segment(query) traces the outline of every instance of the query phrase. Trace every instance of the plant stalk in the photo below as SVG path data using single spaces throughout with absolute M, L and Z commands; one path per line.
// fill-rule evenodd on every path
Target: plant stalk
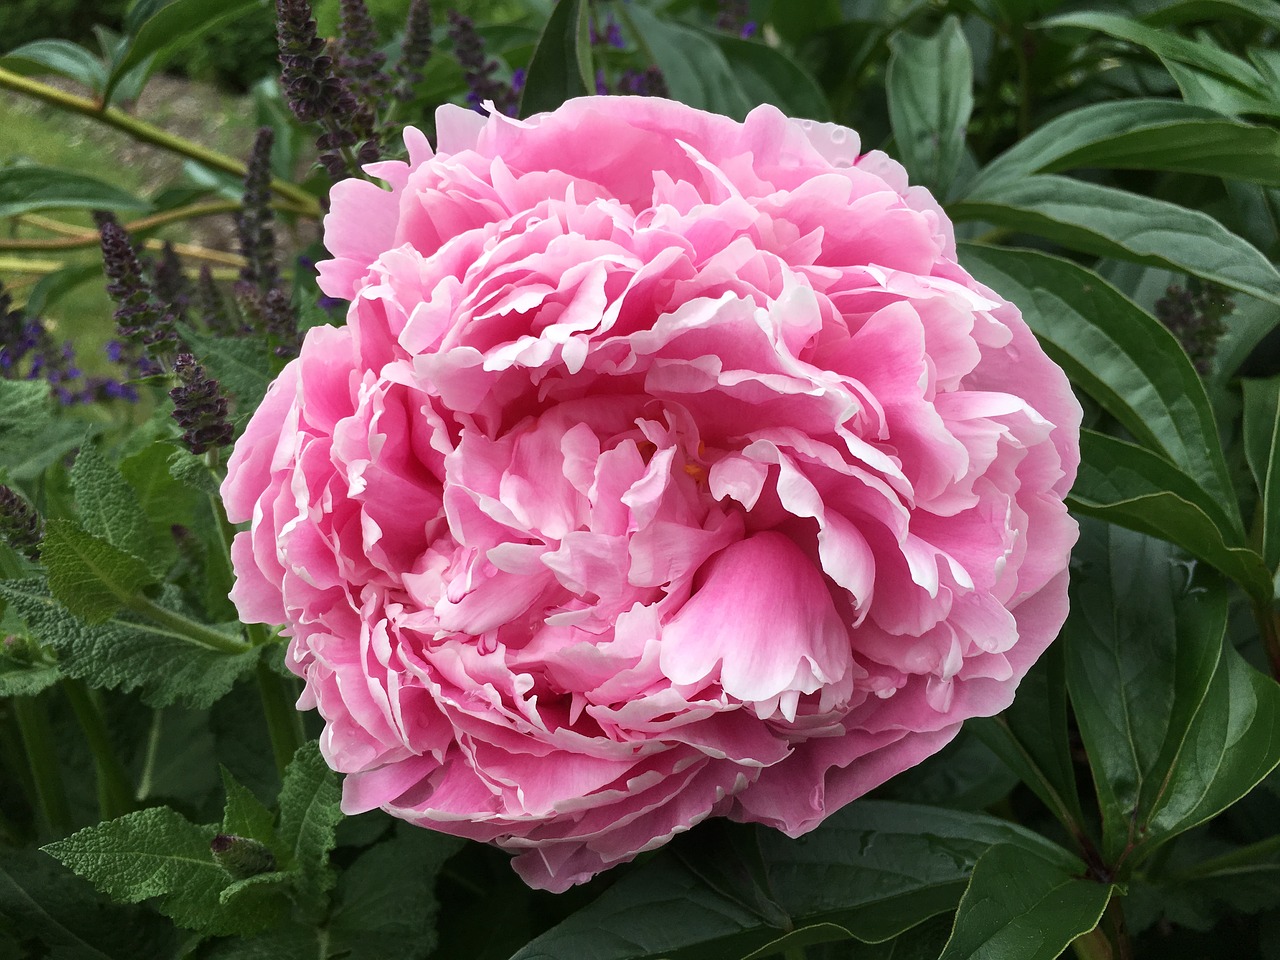
M 127 599 L 124 604 L 131 610 L 170 630 L 175 634 L 201 646 L 227 654 L 238 654 L 247 652 L 252 648 L 247 644 L 187 617 L 159 606 L 140 593 Z
M 136 809 L 136 802 L 131 782 L 109 738 L 106 719 L 97 698 L 82 681 L 68 678 L 62 681 L 62 686 L 83 731 L 95 761 L 100 817 L 104 820 L 113 819 Z
M 22 93 L 70 112 L 86 116 L 125 132 L 134 138 L 242 178 L 246 172 L 246 165 L 241 161 L 164 130 L 130 115 L 114 107 L 104 107 L 93 99 L 69 93 L 0 67 L 0 86 Z M 318 200 L 295 185 L 277 178 L 271 181 L 271 191 L 298 204 L 310 217 L 319 218 L 322 212 Z
M 278 674 L 263 658 L 257 664 L 257 679 L 270 740 L 277 769 L 282 778 L 293 756 L 306 740 L 301 715 L 296 708 L 296 690 L 291 690 L 291 682 Z
M 34 696 L 13 697 L 13 706 L 28 761 L 37 801 L 38 812 L 53 835 L 64 836 L 72 831 L 72 819 L 60 768 L 54 749 L 56 742 L 45 706 Z

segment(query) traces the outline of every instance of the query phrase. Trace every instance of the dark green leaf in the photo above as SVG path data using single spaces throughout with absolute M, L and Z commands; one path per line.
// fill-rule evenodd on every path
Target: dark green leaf
M 113 620 L 94 626 L 84 623 L 53 598 L 38 579 L 0 582 L 0 596 L 26 621 L 33 637 L 58 651 L 60 671 L 92 686 L 128 690 L 141 689 L 143 701 L 152 706 L 163 706 L 179 700 L 195 706 L 207 706 L 228 691 L 238 676 L 256 662 L 260 649 L 233 656 L 198 645 L 153 623 Z
M 1245 17 L 1280 28 L 1280 11 L 1271 0 L 1174 0 L 1174 2 L 1160 4 L 1157 8 L 1143 15 L 1142 21 L 1150 26 L 1175 26 L 1190 22 L 1207 21 Z
M 966 722 L 965 729 L 983 740 L 1036 794 L 1075 838 L 1085 836 L 1085 820 L 1080 803 L 1070 749 L 1067 701 L 1062 650 L 1063 644 L 1052 645 L 1021 681 L 1018 694 L 1013 703 L 1002 715 L 994 718 L 976 718 Z
M 1081 436 L 1082 463 L 1068 501 L 1074 510 L 1177 544 L 1235 580 L 1259 601 L 1268 602 L 1272 592 L 1271 576 L 1261 557 L 1251 549 L 1233 545 L 1233 539 L 1224 534 L 1222 522 L 1198 486 L 1166 461 L 1142 448 L 1106 435 L 1084 429 Z
M 814 934 L 837 936 L 841 931 L 871 942 L 887 941 L 930 917 L 955 908 L 974 863 L 994 843 L 1014 843 L 1053 856 L 1056 846 L 1022 828 L 982 815 L 893 802 L 860 800 L 827 819 L 817 830 L 795 841 L 772 831 L 762 831 L 760 841 L 772 892 L 797 929 L 823 927 Z M 745 956 L 777 941 L 784 934 L 756 911 L 708 887 L 668 852 L 627 874 L 597 900 L 519 951 L 512 960 L 628 960 Z
M 26 76 L 53 73 L 82 84 L 95 92 L 100 92 L 105 84 L 106 72 L 103 62 L 82 46 L 61 39 L 44 39 L 25 44 L 10 51 L 0 58 L 0 67 Z
M 1261 511 L 1261 522 L 1254 525 L 1262 533 L 1262 554 L 1268 568 L 1273 571 L 1280 565 L 1280 377 L 1267 380 L 1243 380 L 1244 412 L 1243 428 L 1246 456 L 1260 494 L 1256 510 Z
M 1221 526 L 1224 536 L 1243 535 L 1230 479 L 1218 440 L 1216 426 L 1202 382 L 1175 337 L 1160 324 L 1096 274 L 1066 260 L 1035 251 L 1003 249 L 967 244 L 961 248 L 962 263 L 979 279 L 1016 304 L 1050 356 L 1065 368 L 1072 381 L 1111 414 L 1140 442 L 1168 458 L 1203 487 L 1202 506 Z
M 891 54 L 887 69 L 886 80 L 890 118 L 899 152 L 913 183 L 925 185 L 939 196 L 945 195 L 956 176 L 964 155 L 966 131 L 973 107 L 973 63 L 968 43 L 957 17 L 946 18 L 934 36 L 920 39 L 902 30 L 890 36 Z
M 86 442 L 81 448 L 70 473 L 70 477 L 81 521 L 87 531 L 103 539 L 123 552 L 139 558 L 149 558 L 153 553 L 150 526 L 136 494 L 117 467 L 107 461 L 92 443 Z
M 209 31 L 234 18 L 255 4 L 258 0 L 174 0 L 162 7 L 138 27 L 136 34 L 130 38 L 122 56 L 114 62 L 103 93 L 103 103 L 110 103 L 114 92 L 130 72 L 150 61 L 145 73 L 157 69 Z
M 156 896 L 160 911 L 182 926 L 210 934 L 248 934 L 262 928 L 262 917 L 247 909 L 225 910 L 219 902 L 219 895 L 231 882 L 213 859 L 208 845 L 216 833 L 215 826 L 194 826 L 174 810 L 156 806 L 87 828 L 41 848 L 120 903 L 136 903 Z
M 275 841 L 275 816 L 252 792 L 242 785 L 223 767 L 221 772 L 226 798 L 225 809 L 221 833 L 250 838 L 271 846 Z
M 335 828 L 342 815 L 339 804 L 340 790 L 336 774 L 327 766 L 315 742 L 308 742 L 298 750 L 286 771 L 279 799 L 280 821 L 278 835 L 283 848 L 292 856 L 291 868 L 301 872 L 296 884 L 304 897 L 316 903 L 334 882 L 334 873 L 328 866 L 329 853 L 335 845 Z
M 1084 521 L 1076 556 L 1079 567 L 1072 581 L 1072 610 L 1064 630 L 1068 688 L 1094 775 L 1104 822 L 1103 855 L 1115 864 L 1135 845 L 1151 846 L 1212 816 L 1247 792 L 1280 761 L 1280 689 L 1251 670 L 1224 640 L 1228 594 L 1213 578 L 1195 577 L 1167 543 L 1093 521 Z
M 414 960 L 429 955 L 436 943 L 435 922 L 439 907 L 435 894 L 436 880 L 445 861 L 463 845 L 460 839 L 413 827 L 398 830 L 395 839 L 380 843 L 361 855 L 343 873 L 335 893 L 333 910 L 328 924 L 331 952 L 345 953 L 349 960 Z
M 939 960 L 1053 960 L 1063 953 L 1072 940 L 1096 927 L 1112 893 L 1113 887 L 1079 877 L 1084 867 L 1064 852 L 1052 859 L 1018 846 L 1000 844 L 991 848 L 979 860 L 957 912 L 954 930 Z
M 149 210 L 149 204 L 116 186 L 89 176 L 59 169 L 32 165 L 0 168 L 0 218 L 49 209 L 84 209 L 139 212 Z
M 715 41 L 725 56 L 747 99 L 752 105 L 769 103 L 778 107 L 789 116 L 825 122 L 831 120 L 831 109 L 825 95 L 815 79 L 802 65 L 771 46 L 726 35 L 717 35 Z
M 741 119 L 745 117 L 752 105 L 724 54 L 714 40 L 703 32 L 658 17 L 643 7 L 631 5 L 618 7 L 617 11 L 638 41 L 646 55 L 660 68 L 672 98 L 694 107 Z
M 1202 174 L 1249 181 L 1270 186 L 1280 186 L 1280 130 L 1224 118 L 1214 111 L 1175 100 L 1137 99 L 1096 103 L 1065 113 L 1034 131 L 986 166 L 973 183 L 972 190 L 1036 173 L 1051 173 L 1083 167 L 1161 170 Z
M 0 698 L 35 695 L 56 683 L 61 676 L 56 665 L 41 662 L 31 663 L 18 662 L 0 651 Z
M 519 111 L 522 117 L 555 109 L 567 100 L 594 93 L 595 85 L 589 31 L 589 7 L 586 0 L 566 0 L 555 5 L 538 42 L 529 65 Z
M 1122 190 L 1055 175 L 1042 174 L 993 185 L 988 183 L 948 209 L 956 220 L 980 220 L 1013 230 L 1040 235 L 1075 250 L 1162 267 L 1190 274 L 1280 305 L 1280 273 L 1258 250 L 1202 212 Z
M 106 621 L 144 587 L 154 582 L 154 578 L 143 561 L 67 520 L 55 519 L 46 524 L 41 558 L 48 571 L 50 592 L 73 614 L 91 624 L 100 624 Z

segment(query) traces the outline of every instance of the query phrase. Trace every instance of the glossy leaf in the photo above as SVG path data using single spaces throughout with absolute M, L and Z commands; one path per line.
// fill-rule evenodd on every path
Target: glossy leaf
M 255 4 L 258 0 L 174 0 L 161 7 L 142 23 L 123 49 L 123 54 L 114 62 L 103 91 L 103 103 L 110 103 L 117 88 L 129 74 L 150 61 L 147 71 L 157 69 L 208 32 L 239 15 Z
M 948 17 L 932 37 L 918 38 L 904 31 L 893 34 L 890 40 L 891 54 L 887 69 L 886 85 L 891 123 L 899 152 L 913 183 L 924 185 L 940 196 L 944 195 L 957 174 L 964 155 L 966 130 L 973 107 L 973 64 L 968 42 L 956 17 Z
M 958 909 L 952 934 L 939 960 L 1055 960 L 1076 937 L 1093 929 L 1098 923 L 1114 889 L 1109 885 L 1082 878 L 1083 864 L 1063 851 L 1053 858 L 1014 845 L 994 845 L 979 860 Z
M 1018 697 L 1002 714 L 993 718 L 978 718 L 968 721 L 965 727 L 990 747 L 1045 804 L 1058 820 L 1078 839 L 1086 835 L 1086 821 L 1080 803 L 1071 752 L 1062 644 L 1053 644 L 1019 683 Z
M 1224 646 L 1228 594 L 1213 578 L 1196 577 L 1169 544 L 1113 526 L 1086 520 L 1076 552 L 1077 569 L 1072 582 L 1072 608 L 1064 632 L 1068 688 L 1093 772 L 1103 819 L 1103 855 L 1112 866 L 1124 863 L 1134 847 L 1157 843 L 1204 820 L 1244 794 L 1280 761 L 1280 690 L 1247 667 L 1230 646 Z
M 53 73 L 81 84 L 96 92 L 101 90 L 106 81 L 106 70 L 103 62 L 84 47 L 66 40 L 48 39 L 34 41 L 15 48 L 0 58 L 0 67 L 22 75 L 36 75 Z
M 1223 519 L 1193 481 L 1159 457 L 1130 443 L 1085 429 L 1081 436 L 1082 464 L 1067 502 L 1077 512 L 1096 517 L 1176 544 L 1235 580 L 1259 602 L 1268 602 L 1272 594 L 1271 577 L 1261 555 L 1238 543 L 1223 525 Z
M 1025 318 L 1051 357 L 1062 365 L 1074 383 L 1121 423 L 1137 440 L 1178 466 L 1203 489 L 1198 502 L 1222 529 L 1224 537 L 1237 539 L 1243 535 L 1231 485 L 1205 389 L 1184 351 L 1170 332 L 1098 275 L 1064 259 L 1031 250 L 1009 250 L 964 243 L 960 260 L 976 277 L 1019 306 Z
M 868 942 L 886 941 L 957 904 L 973 864 L 993 844 L 1013 843 L 1053 857 L 1056 845 L 1019 827 L 988 816 L 902 803 L 860 800 L 832 816 L 813 832 L 795 841 L 773 831 L 761 831 L 760 840 L 774 901 L 786 911 L 796 929 L 809 929 L 813 937 L 834 938 L 842 931 Z M 714 891 L 667 852 L 627 874 L 597 900 L 519 951 L 511 960 L 637 960 L 665 957 L 677 960 L 699 957 L 746 956 L 780 940 L 785 933 L 746 905 Z
M 1057 175 L 1041 174 L 998 184 L 987 183 L 948 209 L 957 220 L 982 220 L 1008 229 L 1042 236 L 1071 249 L 1165 268 L 1193 275 L 1280 305 L 1280 273 L 1258 250 L 1203 212 L 1141 195 Z
M 752 106 L 725 55 L 715 41 L 703 32 L 657 16 L 639 5 L 619 5 L 616 10 L 649 59 L 660 68 L 672 98 L 694 107 L 743 119 Z
M 1209 109 L 1174 100 L 1136 99 L 1097 103 L 1068 112 L 1043 125 L 990 163 L 978 176 L 972 189 L 1036 173 L 1050 173 L 1085 167 L 1158 170 L 1193 173 L 1237 179 L 1272 186 L 1280 186 L 1280 130 L 1228 119 Z
M 1241 16 L 1280 28 L 1280 10 L 1271 0 L 1175 0 L 1171 3 L 1163 4 L 1142 16 L 1143 22 L 1151 26 L 1174 26 L 1192 22 L 1211 21 Z
M 104 181 L 85 175 L 58 169 L 31 165 L 0 168 L 0 218 L 44 210 L 59 209 L 84 209 L 122 211 L 147 211 L 149 204 L 127 192 Z
M 1243 424 L 1246 457 L 1259 491 L 1259 500 L 1256 510 L 1261 511 L 1260 522 L 1255 519 L 1255 528 L 1261 531 L 1261 551 L 1268 568 L 1274 571 L 1280 563 L 1280 377 L 1264 381 L 1242 380 L 1244 401 Z
M 526 117 L 539 112 L 553 110 L 568 99 L 594 93 L 595 87 L 589 31 L 589 7 L 586 0 L 566 0 L 554 7 L 535 49 L 528 68 L 528 73 L 520 104 L 520 115 Z

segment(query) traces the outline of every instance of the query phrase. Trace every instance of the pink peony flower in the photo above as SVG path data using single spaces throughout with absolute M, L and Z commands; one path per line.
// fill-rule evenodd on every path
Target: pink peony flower
M 409 159 L 368 168 L 392 189 L 353 179 L 334 187 L 320 279 L 325 294 L 352 301 L 345 329 L 316 328 L 267 394 L 232 456 L 223 494 L 231 520 L 252 522 L 234 541 L 235 599 L 244 620 L 286 624 L 290 667 L 307 681 L 299 706 L 321 711 L 324 756 L 345 778 L 343 806 L 351 814 L 377 807 L 417 824 L 503 846 L 529 884 L 558 891 L 655 847 L 710 815 L 768 824 L 793 836 L 950 741 L 965 718 L 999 712 L 1066 618 L 1066 566 L 1077 529 L 1062 505 L 1078 464 L 1079 408 L 1062 373 L 1041 351 L 1017 310 L 958 266 L 950 223 L 932 198 L 881 152 L 860 153 L 856 133 L 758 108 L 742 123 L 656 98 L 585 98 L 524 122 L 442 107 L 435 155 L 417 130 L 406 131 Z

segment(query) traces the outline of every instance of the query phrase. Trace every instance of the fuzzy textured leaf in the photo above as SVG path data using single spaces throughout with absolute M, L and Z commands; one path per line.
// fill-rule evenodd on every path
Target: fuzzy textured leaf
M 55 519 L 46 524 L 41 557 L 48 571 L 50 592 L 73 614 L 91 624 L 100 624 L 106 621 L 143 587 L 155 581 L 145 562 L 67 520 Z

